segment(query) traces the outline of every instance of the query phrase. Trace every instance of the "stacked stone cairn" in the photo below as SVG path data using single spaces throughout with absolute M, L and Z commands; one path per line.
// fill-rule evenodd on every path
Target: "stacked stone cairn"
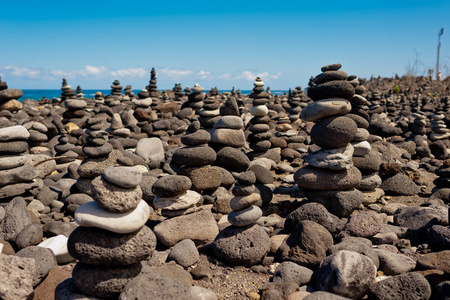
M 251 133 L 248 137 L 249 145 L 252 150 L 257 153 L 256 156 L 264 155 L 271 147 L 270 139 L 272 135 L 269 131 L 269 123 L 271 119 L 267 116 L 268 112 L 268 109 L 266 105 L 269 101 L 269 94 L 264 91 L 264 83 L 259 76 L 257 77 L 254 83 L 254 88 L 252 93 L 248 96 L 254 100 L 252 102 L 253 106 L 250 112 L 253 117 L 250 121 L 251 125 L 249 129 Z
M 230 113 L 222 109 L 223 115 L 215 122 L 214 127 L 210 132 L 211 136 L 210 144 L 218 149 L 222 147 L 228 147 L 239 148 L 243 147 L 246 143 L 245 135 L 243 130 L 244 126 L 244 122 L 239 116 L 235 115 L 226 115 Z M 230 102 L 234 100 L 226 100 Z M 236 111 L 238 106 L 235 106 Z M 233 112 L 238 114 L 238 111 Z
M 409 125 L 409 128 L 414 135 L 425 135 L 426 133 L 427 117 L 422 112 L 418 111 L 414 113 L 410 116 L 413 118 Z
M 431 116 L 431 130 L 433 131 L 430 135 L 430 140 L 435 141 L 435 140 L 439 140 L 448 139 L 450 136 L 450 132 L 446 125 L 444 120 L 446 116 L 441 112 L 437 112 L 439 113 L 433 114 Z
M 61 99 L 61 101 L 63 101 L 70 98 L 75 98 L 76 94 L 74 89 L 69 85 L 68 85 L 66 80 L 64 77 L 62 80 L 62 88 L 61 86 L 62 93 L 60 97 Z
M 151 75 L 150 79 L 149 84 L 147 87 L 148 92 L 150 93 L 150 97 L 155 98 L 159 98 L 159 94 L 160 94 L 157 87 L 157 81 L 156 72 L 154 68 L 152 68 L 150 74 Z
M 97 105 L 101 105 L 105 103 L 105 95 L 101 92 L 97 91 L 99 92 L 96 92 L 93 101 L 94 99 L 94 104 Z
M 68 241 L 68 249 L 70 254 L 79 261 L 75 266 L 72 273 L 72 281 L 78 291 L 84 294 L 102 298 L 119 296 L 126 284 L 140 274 L 142 268 L 141 261 L 147 259 L 156 247 L 156 236 L 145 224 L 152 210 L 146 202 L 141 199 L 142 193 L 140 186 L 142 175 L 139 169 L 132 167 L 111 167 L 106 169 L 101 177 L 95 178 L 92 182 L 93 201 L 82 204 L 75 212 L 75 220 L 79 226 L 70 235 Z
M 194 84 L 194 87 L 192 88 L 192 92 L 188 97 L 188 102 L 184 103 L 189 107 L 191 107 L 194 111 L 198 111 L 203 108 L 204 102 L 203 102 L 205 95 L 205 94 L 201 93 L 205 90 L 198 84 Z M 183 105 L 182 108 L 184 108 Z
M 215 190 L 221 185 L 221 173 L 217 168 L 211 166 L 216 160 L 217 156 L 215 150 L 207 145 L 211 138 L 209 133 L 206 130 L 200 129 L 200 123 L 197 121 L 193 121 L 189 126 L 186 132 L 186 134 L 181 137 L 181 142 L 186 146 L 178 149 L 173 153 L 172 162 L 179 167 L 177 174 L 189 177 L 192 182 L 192 189 L 196 191 Z
M 132 99 L 133 104 L 137 105 L 136 106 L 136 108 L 140 108 L 144 110 L 145 112 L 150 113 L 152 110 L 151 106 L 153 102 L 153 100 L 151 96 L 149 91 L 145 89 L 142 89 L 138 94 L 138 98 L 136 98 Z
M 59 136 L 58 139 L 58 144 L 54 147 L 56 154 L 57 157 L 62 157 L 56 159 L 57 164 L 58 163 L 65 163 L 74 161 L 79 155 L 75 152 L 74 151 L 76 147 L 75 144 L 70 143 L 69 141 L 70 139 L 66 132 Z
M 252 171 L 243 172 L 238 178 L 235 187 L 231 190 L 234 196 L 229 203 L 233 211 L 228 214 L 228 221 L 231 225 L 222 230 L 216 238 L 213 244 L 214 253 L 221 260 L 231 265 L 240 265 L 248 267 L 261 263 L 270 250 L 270 239 L 264 229 L 255 223 L 262 216 L 262 212 L 258 205 L 262 204 L 261 198 L 259 194 L 255 192 L 255 188 L 256 176 Z
M 357 133 L 357 125 L 353 119 L 345 116 L 352 108 L 349 100 L 355 95 L 355 88 L 347 79 L 347 73 L 340 70 L 341 64 L 333 64 L 322 67 L 322 72 L 313 79 L 314 85 L 310 86 L 307 92 L 309 96 L 314 102 L 305 107 L 301 113 L 302 120 L 316 122 L 311 131 L 311 141 L 320 148 L 305 157 L 306 166 L 299 169 L 294 175 L 294 179 L 297 185 L 302 188 L 306 196 L 310 201 L 322 203 L 332 213 L 339 216 L 347 216 L 361 205 L 365 197 L 357 188 L 361 180 L 361 172 L 353 165 L 352 158 L 354 150 L 351 144 Z
M 181 83 L 176 83 L 173 89 L 174 96 L 176 101 L 181 102 L 184 100 L 184 94 Z
M 190 90 L 189 86 L 186 86 L 184 90 L 186 98 L 187 97 L 188 97 L 191 92 L 191 88 Z
M 203 109 L 199 111 L 200 116 L 198 119 L 200 123 L 203 128 L 208 129 L 212 128 L 217 121 L 220 117 L 220 106 L 219 102 L 216 98 L 215 96 L 210 96 L 203 100 Z
M 86 109 L 88 105 L 86 101 L 82 99 L 72 98 L 66 98 L 63 103 L 64 103 L 65 108 L 67 109 L 63 114 L 63 123 L 72 123 L 78 126 L 79 127 L 81 127 L 86 120 L 87 118 L 87 112 L 84 110 Z
M 78 168 L 78 174 L 81 176 L 77 179 L 77 183 L 76 185 L 79 191 L 91 195 L 91 181 L 96 177 L 102 175 L 105 169 L 115 164 L 117 159 L 120 155 L 119 150 L 113 150 L 113 146 L 108 141 L 108 133 L 105 131 L 96 131 L 88 129 L 85 131 L 88 135 L 86 138 L 86 143 L 83 145 L 82 150 L 86 158 L 83 160 Z
M 28 139 L 31 135 L 24 126 L 18 125 L 0 128 L 0 198 L 4 201 L 13 197 L 25 194 L 28 191 L 36 187 L 42 187 L 42 181 L 35 181 L 34 179 L 38 176 L 38 172 L 36 168 L 28 163 L 27 162 L 27 157 L 23 155 L 28 151 Z
M 198 210 L 197 204 L 201 204 L 202 200 L 202 196 L 198 193 L 190 189 L 192 185 L 191 181 L 187 176 L 173 175 L 169 175 L 159 178 L 152 186 L 152 193 L 156 196 L 153 201 L 153 206 L 161 210 L 161 215 L 165 217 L 170 218 L 188 214 Z
M 76 97 L 79 98 L 83 98 L 84 95 L 82 90 L 80 86 L 81 85 L 78 85 L 76 91 Z
M 352 75 L 347 79 L 355 89 L 355 94 L 349 100 L 352 107 L 350 114 L 345 115 L 352 119 L 357 125 L 357 131 L 355 136 L 351 142 L 354 150 L 353 155 L 353 165 L 358 168 L 362 174 L 362 179 L 357 188 L 364 193 L 364 198 L 363 204 L 368 205 L 372 204 L 381 199 L 385 192 L 379 188 L 382 182 L 381 178 L 378 174 L 379 168 L 381 164 L 381 159 L 377 151 L 371 151 L 371 146 L 368 140 L 370 135 L 368 130 L 369 124 L 368 104 L 370 104 L 363 95 L 365 91 L 364 87 L 359 84 L 356 76 Z
M 1 80 L 1 76 L 0 78 L 0 109 L 4 109 L 9 111 L 12 112 L 20 110 L 23 108 L 23 104 L 17 100 L 23 96 L 23 91 L 20 89 L 9 89 L 6 82 Z
M 120 84 L 119 80 L 116 80 L 112 83 L 111 88 L 111 96 L 113 96 L 113 98 L 120 100 L 122 99 L 122 91 L 123 87 Z

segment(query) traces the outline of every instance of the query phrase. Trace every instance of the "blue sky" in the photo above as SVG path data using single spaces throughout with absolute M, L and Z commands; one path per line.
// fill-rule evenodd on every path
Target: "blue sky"
M 114 79 L 119 79 L 123 86 L 131 84 L 135 90 L 148 85 L 150 68 L 156 67 L 159 89 L 172 88 L 176 81 L 189 86 L 199 82 L 206 90 L 217 85 L 221 89 L 239 88 L 247 90 L 252 88 L 252 82 L 258 74 L 272 90 L 292 88 L 299 85 L 306 88 L 309 77 L 317 75 L 322 65 L 338 62 L 343 64 L 343 70 L 361 77 L 403 75 L 417 57 L 422 69 L 434 68 L 436 63 L 437 33 L 444 26 L 441 51 L 441 69 L 445 75 L 450 65 L 450 1 L 265 1 L 115 1 L 2 1 L 0 16 L 0 74 L 10 87 L 54 89 L 60 88 L 62 76 L 68 79 L 69 84 L 87 89 L 108 89 Z

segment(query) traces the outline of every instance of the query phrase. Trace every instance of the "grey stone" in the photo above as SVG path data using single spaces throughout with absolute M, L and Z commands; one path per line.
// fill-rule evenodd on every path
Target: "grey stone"
M 305 267 L 299 265 L 293 262 L 287 261 L 279 264 L 275 271 L 273 278 L 273 282 L 290 282 L 290 281 L 294 282 L 300 286 L 302 286 L 309 283 L 313 275 L 313 271 Z
M 216 256 L 221 260 L 229 264 L 249 267 L 261 262 L 265 255 L 269 252 L 271 243 L 269 237 L 263 228 L 257 225 L 255 225 L 248 227 L 241 227 L 229 226 L 220 232 L 215 239 L 213 245 L 213 249 Z
M 310 165 L 318 168 L 322 168 L 336 170 L 350 169 L 353 165 L 352 159 L 353 153 L 353 147 L 350 143 L 346 146 L 335 149 L 323 149 L 315 151 L 309 154 L 304 158 L 306 162 Z
M 46 277 L 49 272 L 51 268 L 57 265 L 55 254 L 50 249 L 36 246 L 32 246 L 25 248 L 16 253 L 17 257 L 27 258 L 31 258 L 35 260 L 35 271 L 33 277 L 33 286 L 37 285 Z
M 25 258 L 12 255 L 6 255 L 0 254 L 0 277 L 2 282 L 0 285 L 0 298 L 6 300 L 29 299 L 33 299 L 33 279 L 35 271 L 35 260 L 31 258 Z
M 389 275 L 397 275 L 402 273 L 406 273 L 412 270 L 416 267 L 416 263 L 414 259 L 402 254 L 392 253 L 392 252 L 380 249 L 373 249 L 378 254 L 380 262 L 380 269 L 384 274 Z
M 127 265 L 139 262 L 148 258 L 156 246 L 156 238 L 151 229 L 145 226 L 136 232 L 125 234 L 120 234 L 101 229 L 100 228 L 79 226 L 70 235 L 67 245 L 69 254 L 80 261 L 92 265 Z
M 30 181 L 34 179 L 38 174 L 37 169 L 32 166 L 27 164 L 23 166 L 12 169 L 0 171 L 0 186 L 3 186 L 16 183 Z
M 356 252 L 344 250 L 342 250 L 325 258 L 320 264 L 315 274 L 317 289 L 334 293 L 343 296 L 355 299 L 362 297 L 371 286 L 375 279 L 377 270 L 372 261 L 367 257 Z
M 387 278 L 374 284 L 370 287 L 368 299 L 375 300 L 386 300 L 409 299 L 426 300 L 430 298 L 431 294 L 431 289 L 430 285 L 424 276 L 418 273 L 413 272 L 411 273 L 401 274 Z
M 124 188 L 133 188 L 138 185 L 139 185 L 142 179 L 142 173 L 139 169 L 132 167 L 107 167 L 104 172 L 102 176 L 109 182 Z
M 355 210 L 359 208 L 361 204 L 364 200 L 364 194 L 360 191 L 356 189 L 344 190 L 322 191 L 318 191 L 303 189 L 304 194 L 310 201 L 317 202 L 325 206 L 329 212 L 337 216 L 342 217 L 347 217 Z
M 0 239 L 3 239 L 9 242 L 14 242 L 17 236 L 27 225 L 31 224 L 31 220 L 29 215 L 27 209 L 26 203 L 24 199 L 20 197 L 16 197 L 4 206 L 6 216 L 0 224 Z
M 233 225 L 235 226 L 242 227 L 250 225 L 255 223 L 262 215 L 262 211 L 258 206 L 252 205 L 250 207 L 237 211 L 233 211 L 228 214 L 228 222 Z
M 15 240 L 15 242 L 18 248 L 21 249 L 31 246 L 35 246 L 42 242 L 43 236 L 43 231 L 42 227 L 38 224 L 29 224 L 22 229 L 17 236 Z
M 330 254 L 334 254 L 342 250 L 346 250 L 356 252 L 360 254 L 364 255 L 371 259 L 378 270 L 380 263 L 379 258 L 377 253 L 372 249 L 372 244 L 370 240 L 364 238 L 356 237 L 347 237 L 349 238 L 344 238 L 341 242 L 332 246 L 329 251 Z
M 179 242 L 173 247 L 168 256 L 168 260 L 173 260 L 183 267 L 186 268 L 195 264 L 199 259 L 199 253 L 193 241 L 189 239 L 186 239 Z

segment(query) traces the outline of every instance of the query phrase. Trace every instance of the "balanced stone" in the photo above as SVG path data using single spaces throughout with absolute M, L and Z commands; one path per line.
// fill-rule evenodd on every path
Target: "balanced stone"
M 356 167 L 352 167 L 349 169 L 335 171 L 307 166 L 298 170 L 294 175 L 294 179 L 297 185 L 302 188 L 306 189 L 317 190 L 343 190 L 353 188 L 359 185 L 362 177 L 361 173 Z
M 6 157 L 0 157 L 0 170 L 3 170 L 16 168 L 21 166 L 24 165 L 27 160 L 26 156 L 8 156 Z
M 191 180 L 187 176 L 173 175 L 170 175 L 159 178 L 152 186 L 152 192 L 157 196 L 161 198 L 171 198 L 183 194 L 191 188 L 192 184 Z
M 301 112 L 301 119 L 304 121 L 308 121 L 313 122 L 325 118 L 337 115 L 343 115 L 351 111 L 351 105 L 349 101 L 345 99 L 335 98 L 327 99 L 317 101 L 310 104 L 304 108 Z
M 312 86 L 308 89 L 307 93 L 310 98 L 315 101 L 330 98 L 340 98 L 347 99 L 352 97 L 355 93 L 355 89 L 348 81 L 336 80 L 335 81 L 331 81 L 321 84 Z
M 194 206 L 202 200 L 202 196 L 198 193 L 191 190 L 189 190 L 184 193 L 180 195 L 175 196 L 171 198 L 167 198 L 157 197 L 154 199 L 153 203 L 155 207 L 167 210 L 181 210 L 189 208 Z
M 230 212 L 228 215 L 228 221 L 233 225 L 239 227 L 241 227 L 253 224 L 262 216 L 262 212 L 260 208 L 258 206 L 252 205 L 250 207 L 235 211 Z
M 132 167 L 120 167 L 114 166 L 106 169 L 105 170 L 102 175 L 104 179 L 111 183 L 123 188 L 133 188 L 140 184 L 142 177 L 142 173 L 139 169 Z
M 357 126 L 355 122 L 351 119 L 343 116 L 333 117 L 324 119 L 320 121 L 313 126 L 311 130 L 311 139 L 314 143 L 320 147 L 325 148 L 338 148 L 346 146 L 352 141 L 356 134 L 357 130 Z
M 156 237 L 149 227 L 144 226 L 139 230 L 131 233 L 123 234 L 116 233 L 98 228 L 79 226 L 73 231 L 69 237 L 67 245 L 70 255 L 84 263 L 92 265 L 127 265 L 137 263 L 149 257 L 156 246 Z
M 15 140 L 26 140 L 30 137 L 30 133 L 29 132 L 25 127 L 20 125 L 15 125 L 17 126 L 13 126 L 2 128 L 0 128 L 0 142 Z
M 304 158 L 306 162 L 310 165 L 318 168 L 322 168 L 336 170 L 350 169 L 353 165 L 352 158 L 354 151 L 353 147 L 350 143 L 346 146 L 334 149 L 323 149 L 315 151 L 309 154 Z
M 109 211 L 113 212 L 122 213 L 135 209 L 141 200 L 142 196 L 142 192 L 141 187 L 137 186 L 133 188 L 124 188 L 117 185 L 111 183 L 107 181 L 102 178 L 97 177 L 92 181 L 91 186 L 91 190 L 93 197 L 102 208 Z
M 124 234 L 134 232 L 140 229 L 147 221 L 152 210 L 148 204 L 142 199 L 134 210 L 124 213 L 116 213 L 104 210 L 94 201 L 87 202 L 79 206 L 75 213 L 75 220 L 79 226 L 94 227 L 100 228 L 114 232 Z
M 174 153 L 172 157 L 173 162 L 179 165 L 184 165 L 190 167 L 195 167 L 212 164 L 216 159 L 217 156 L 215 151 L 209 147 L 197 146 L 199 147 L 186 147 L 177 149 Z

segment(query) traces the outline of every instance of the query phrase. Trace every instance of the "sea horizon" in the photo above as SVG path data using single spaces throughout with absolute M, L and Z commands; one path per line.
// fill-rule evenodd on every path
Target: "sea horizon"
M 27 99 L 36 100 L 44 99 L 42 98 L 44 97 L 48 99 L 60 98 L 62 92 L 61 89 L 22 89 L 24 94 L 18 101 L 23 101 Z M 83 89 L 83 93 L 84 97 L 89 98 L 93 98 L 96 92 L 101 92 L 106 95 L 110 95 L 112 89 Z M 287 94 L 289 90 L 271 90 L 271 93 L 275 95 L 281 95 L 286 92 Z M 245 95 L 250 94 L 252 90 L 241 90 L 241 93 Z M 133 89 L 133 93 L 136 95 L 142 90 L 140 89 Z M 227 92 L 231 92 L 231 90 L 219 90 L 220 93 Z

